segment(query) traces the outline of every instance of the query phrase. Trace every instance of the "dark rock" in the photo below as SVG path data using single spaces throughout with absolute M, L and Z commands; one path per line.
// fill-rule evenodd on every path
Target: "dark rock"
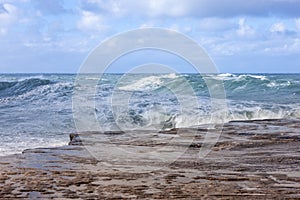
M 69 145 L 82 145 L 82 141 L 78 133 L 72 133 L 68 136 L 70 136 L 70 140 Z

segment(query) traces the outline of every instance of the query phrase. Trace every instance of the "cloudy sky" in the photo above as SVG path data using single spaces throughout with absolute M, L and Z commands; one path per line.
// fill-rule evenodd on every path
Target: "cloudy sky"
M 214 61 L 221 72 L 300 72 L 300 0 L 250 0 L 246 1 L 236 0 L 105 0 L 0 0 L 0 73 L 21 72 L 77 72 L 81 64 L 86 57 L 101 41 L 120 32 L 143 27 L 157 27 L 173 29 L 185 34 L 199 43 Z

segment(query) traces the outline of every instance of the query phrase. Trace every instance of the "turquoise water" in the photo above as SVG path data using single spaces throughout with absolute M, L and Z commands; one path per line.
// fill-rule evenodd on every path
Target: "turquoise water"
M 211 98 L 203 77 L 214 80 L 222 81 L 226 94 L 226 102 L 228 109 L 228 114 L 222 117 L 227 121 L 236 120 L 269 119 L 285 118 L 289 119 L 300 118 L 300 74 L 219 74 L 215 75 L 177 74 L 104 74 L 99 82 L 95 97 L 95 112 L 98 120 L 104 130 L 110 130 L 118 128 L 127 129 L 149 128 L 157 127 L 161 129 L 176 127 L 186 127 L 218 122 L 217 118 L 211 120 Z M 18 153 L 27 148 L 58 146 L 68 144 L 68 133 L 76 131 L 73 118 L 72 99 L 75 89 L 85 89 L 73 82 L 76 78 L 76 74 L 0 74 L 0 155 Z M 181 103 L 189 104 L 190 94 L 184 94 L 188 86 L 193 88 L 193 93 L 198 99 L 199 107 L 191 106 L 189 111 L 183 113 Z M 130 100 L 125 110 L 116 103 L 112 102 L 112 96 L 117 90 L 119 94 L 130 95 Z M 186 101 L 180 103 L 170 87 L 182 92 Z M 84 75 L 87 80 L 97 77 L 97 75 Z M 87 98 L 94 98 L 86 96 L 81 99 Z

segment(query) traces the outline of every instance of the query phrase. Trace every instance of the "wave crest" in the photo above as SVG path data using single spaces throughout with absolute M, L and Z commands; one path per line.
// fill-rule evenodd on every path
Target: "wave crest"
M 40 86 L 47 85 L 52 83 L 50 80 L 37 78 L 29 78 L 31 79 L 26 79 L 21 81 L 11 82 L 0 82 L 0 97 L 18 96 L 19 95 L 23 94 L 32 90 Z

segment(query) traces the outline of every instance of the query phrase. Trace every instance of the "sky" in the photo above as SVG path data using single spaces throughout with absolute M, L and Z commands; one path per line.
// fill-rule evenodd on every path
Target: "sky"
M 300 0 L 250 0 L 246 1 L 236 0 L 105 0 L 0 0 L 0 73 L 76 73 L 90 52 L 104 40 L 119 33 L 134 29 L 148 27 L 155 27 L 171 29 L 182 33 L 194 40 L 203 48 L 215 63 L 220 72 L 237 73 L 300 73 Z M 124 64 L 128 67 L 116 66 L 111 72 L 122 72 L 127 70 L 133 60 L 138 59 L 151 62 L 146 52 L 135 58 L 125 59 Z M 167 64 L 176 66 L 182 72 L 189 72 L 185 65 L 177 59 L 174 59 Z

